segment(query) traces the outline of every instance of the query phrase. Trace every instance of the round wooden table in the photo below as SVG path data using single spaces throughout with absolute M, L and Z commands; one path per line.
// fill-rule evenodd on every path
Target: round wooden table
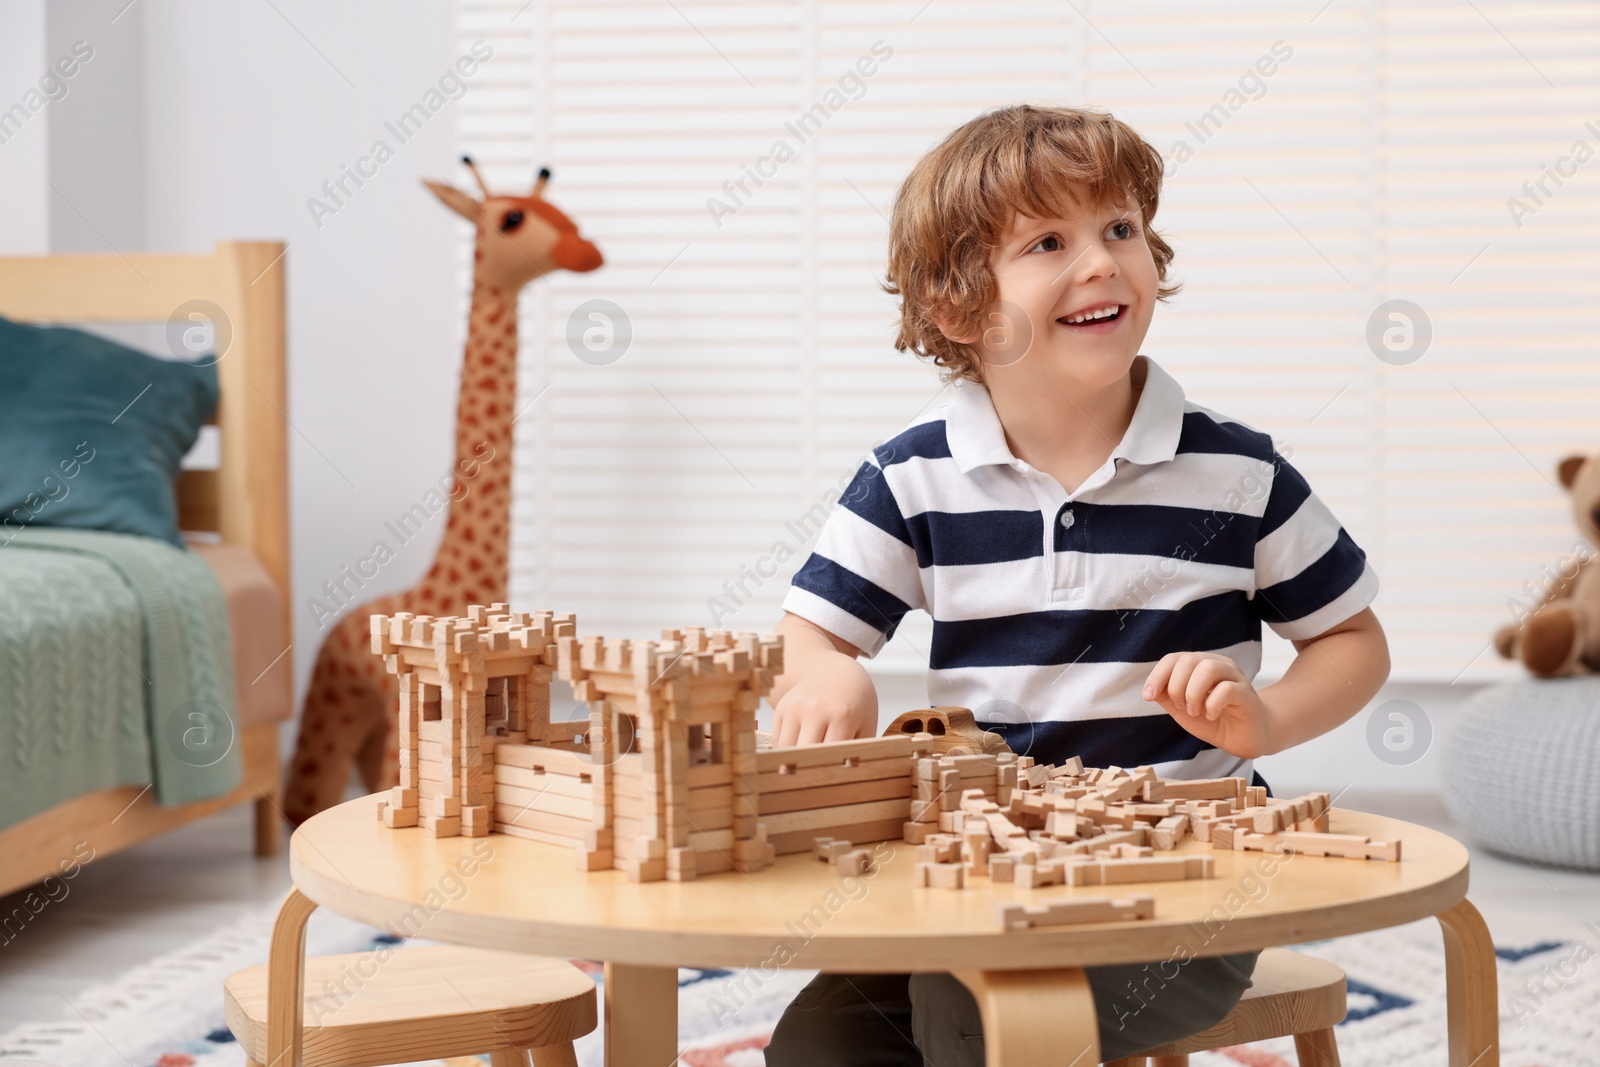
M 1447 963 L 1449 1063 L 1454 1067 L 1494 1067 L 1499 1061 L 1494 947 L 1480 915 L 1466 899 L 1469 854 L 1458 841 L 1421 825 L 1335 808 L 1330 830 L 1404 842 L 1401 862 L 1221 851 L 1187 838 L 1178 851 L 1213 855 L 1216 878 L 1183 882 L 1029 889 L 976 877 L 961 891 L 913 887 L 914 847 L 896 841 L 878 848 L 883 862 L 875 874 L 849 881 L 807 855 L 792 855 L 759 874 L 719 873 L 688 882 L 631 883 L 620 871 L 579 872 L 570 849 L 507 836 L 432 839 L 419 829 L 386 829 L 375 817 L 375 797 L 364 797 L 325 811 L 302 825 L 291 838 L 292 890 L 274 934 L 272 963 L 280 996 L 271 1010 L 271 1063 L 283 1064 L 298 1036 L 298 987 L 306 918 L 316 906 L 405 935 L 497 949 L 605 961 L 607 1063 L 619 1067 L 667 1067 L 677 1058 L 676 967 L 790 967 L 853 972 L 949 971 L 972 989 L 983 1015 L 988 1064 L 1099 1063 L 1095 1010 L 1084 966 L 1164 960 L 1258 949 L 1368 931 L 1436 915 L 1443 929 Z M 997 902 L 1039 902 L 1080 897 L 1127 897 L 1136 892 L 1155 897 L 1155 919 L 1002 931 L 996 919 Z

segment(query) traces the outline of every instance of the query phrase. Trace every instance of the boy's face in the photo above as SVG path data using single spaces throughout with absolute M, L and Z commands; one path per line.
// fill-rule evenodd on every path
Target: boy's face
M 1142 344 L 1152 318 L 1158 282 L 1156 266 L 1143 231 L 1143 214 L 1131 198 L 1092 207 L 1080 199 L 1079 209 L 1069 218 L 1040 219 L 1019 215 L 988 259 L 1000 293 L 976 339 L 961 338 L 980 349 L 984 381 L 992 388 L 1034 388 L 1049 383 L 1090 389 L 1106 387 L 1127 374 Z

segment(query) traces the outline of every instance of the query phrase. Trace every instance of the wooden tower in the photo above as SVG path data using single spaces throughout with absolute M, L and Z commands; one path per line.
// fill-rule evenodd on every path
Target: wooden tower
M 399 783 L 379 807 L 379 817 L 390 827 L 420 826 L 432 836 L 485 836 L 500 820 L 497 802 L 497 747 L 551 747 L 587 756 L 587 746 L 573 744 L 574 730 L 550 722 L 550 685 L 557 657 L 557 642 L 575 634 L 575 619 L 571 614 L 509 612 L 505 604 L 471 606 L 466 617 L 437 618 L 403 612 L 370 617 L 372 648 L 399 682 Z
M 782 639 L 688 628 L 664 630 L 660 641 L 562 638 L 558 643 L 560 675 L 572 684 L 576 697 L 589 703 L 593 733 L 601 734 L 607 771 L 594 790 L 597 827 L 609 830 L 614 864 L 636 880 L 689 880 L 701 873 L 733 869 L 748 872 L 765 868 L 775 857 L 759 818 L 756 743 L 756 709 L 782 669 Z

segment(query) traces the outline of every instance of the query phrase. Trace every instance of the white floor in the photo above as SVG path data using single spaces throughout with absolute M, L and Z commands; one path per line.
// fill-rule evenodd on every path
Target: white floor
M 25 1022 L 52 1020 L 70 1014 L 66 1000 L 90 985 L 107 981 L 153 956 L 181 947 L 259 905 L 277 900 L 289 885 L 286 857 L 258 861 L 251 855 L 249 808 L 239 808 L 117 855 L 96 859 L 68 884 L 68 895 L 46 906 L 16 937 L 0 946 L 0 1032 Z M 1473 847 L 1471 898 L 1484 914 L 1499 944 L 1553 937 L 1595 939 L 1581 924 L 1595 921 L 1600 875 L 1533 866 Z M 1439 799 L 1425 794 L 1359 793 L 1352 789 L 1339 799 L 1339 806 L 1394 816 L 1449 832 L 1453 827 Z M 11 914 L 21 896 L 0 899 L 0 915 Z M 1294 787 L 1274 784 L 1275 793 Z

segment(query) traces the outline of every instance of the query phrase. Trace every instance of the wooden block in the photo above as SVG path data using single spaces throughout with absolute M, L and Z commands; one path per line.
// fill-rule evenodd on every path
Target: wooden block
M 1220 820 L 1210 822 L 1209 839 L 1213 849 L 1231 850 L 1235 848 L 1235 829 L 1234 824 Z
M 440 795 L 433 798 L 430 805 L 430 813 L 435 816 L 443 818 L 456 817 L 461 814 L 461 804 L 458 797 L 449 795 Z
M 1241 784 L 1245 781 L 1241 778 L 1232 777 L 1228 778 L 1184 780 L 1166 780 L 1165 798 L 1179 800 L 1191 799 L 1202 800 L 1212 800 L 1242 798 Z
M 776 772 L 782 765 L 795 769 L 842 764 L 848 757 L 862 761 L 893 758 L 910 759 L 913 743 L 910 734 L 889 737 L 871 738 L 769 749 L 756 753 L 759 772 Z
M 1045 886 L 1065 884 L 1065 870 L 1069 865 L 1068 861 L 1061 859 L 1052 859 L 1029 863 L 1018 863 L 1014 869 L 1013 879 L 1018 884 L 1031 889 Z
M 875 868 L 872 851 L 867 849 L 855 849 L 844 853 L 838 857 L 835 866 L 838 873 L 842 876 L 850 875 L 859 877 L 871 873 Z
M 1123 899 L 1107 900 L 1090 898 L 1049 902 L 1036 905 L 1001 903 L 997 909 L 997 919 L 1002 930 L 1019 931 L 1038 926 L 1066 925 L 1079 923 L 1123 921 L 1152 919 L 1155 913 L 1154 898 L 1147 894 Z
M 575 852 L 578 870 L 589 872 L 600 870 L 611 869 L 614 863 L 614 853 L 609 849 L 592 849 L 577 848 Z
M 429 817 L 425 816 L 420 820 L 426 833 L 430 836 L 438 838 L 459 836 L 461 832 L 461 820 L 459 816 L 441 817 Z
M 1067 868 L 1066 885 L 1092 885 L 1174 881 L 1209 878 L 1213 876 L 1214 860 L 1211 856 L 1187 856 L 1151 858 L 1108 858 L 1081 860 Z
M 483 805 L 471 805 L 460 809 L 461 827 L 462 836 L 477 838 L 487 836 L 492 826 L 492 815 L 490 809 Z
M 1257 833 L 1275 833 L 1286 828 L 1285 810 L 1283 806 L 1271 805 L 1254 809 L 1252 821 L 1252 829 Z
M 394 808 L 407 809 L 418 807 L 418 792 L 416 788 L 403 788 L 396 786 L 389 791 L 389 802 Z
M 1401 855 L 1401 844 L 1399 840 L 1374 842 L 1370 838 L 1356 835 L 1323 833 L 1303 833 L 1290 831 L 1274 834 L 1256 834 L 1241 832 L 1236 835 L 1234 848 L 1270 852 L 1285 851 L 1301 854 L 1398 862 Z
M 915 869 L 915 885 L 933 888 L 954 889 L 958 890 L 964 888 L 964 869 L 960 863 L 917 863 Z
M 646 882 L 663 880 L 666 876 L 666 859 L 662 858 L 643 860 L 637 857 L 631 857 L 624 862 L 623 868 L 629 880 L 635 882 Z
M 391 805 L 384 808 L 383 815 L 384 826 L 391 828 L 397 828 L 416 827 L 419 822 L 419 813 L 416 808 L 406 809 L 397 809 Z
M 1008 853 L 1002 853 L 989 857 L 989 869 L 990 877 L 993 882 L 1013 882 L 1018 862 L 1016 857 Z
M 666 850 L 666 879 L 674 881 L 687 881 L 694 880 L 698 873 L 695 850 L 687 847 L 677 847 Z
M 779 855 L 811 852 L 815 837 L 822 835 L 847 838 L 858 845 L 884 841 L 901 840 L 904 824 L 903 818 L 868 822 L 840 822 L 835 824 L 798 831 L 777 832 L 764 820 L 769 842 Z
M 911 800 L 903 796 L 895 799 L 775 814 L 763 817 L 770 836 L 791 832 L 810 830 L 821 832 L 836 826 L 849 824 L 854 822 L 871 823 L 893 819 L 897 824 L 908 819 Z
M 917 845 L 922 844 L 931 833 L 935 830 L 936 824 L 905 822 L 902 827 L 902 838 L 905 842 Z
M 960 847 L 960 858 L 969 876 L 987 875 L 989 868 L 989 857 L 992 843 L 988 834 L 980 830 L 968 830 L 962 837 Z
M 941 769 L 937 782 L 939 806 L 942 811 L 954 811 L 959 807 L 962 794 L 960 790 L 960 776 L 958 771 L 954 769 Z
M 924 860 L 923 851 L 928 851 L 927 862 L 958 862 L 961 855 L 961 837 L 953 834 L 932 834 L 927 837 L 925 844 L 918 847 L 918 860 Z
M 845 853 L 853 849 L 851 841 L 825 836 L 818 836 L 814 841 L 812 853 L 814 858 L 820 861 L 833 864 Z
M 903 782 L 914 780 L 906 758 L 892 757 L 885 759 L 862 759 L 854 766 L 845 766 L 842 762 L 818 766 L 798 767 L 787 773 L 776 771 L 761 771 L 756 777 L 760 791 L 765 794 L 797 789 L 882 779 L 893 779 Z

